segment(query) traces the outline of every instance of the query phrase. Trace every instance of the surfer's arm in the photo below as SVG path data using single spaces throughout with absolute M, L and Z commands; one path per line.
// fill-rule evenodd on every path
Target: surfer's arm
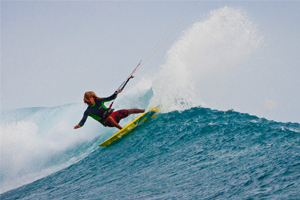
M 83 118 L 81 120 L 78 125 L 77 125 L 73 128 L 75 129 L 79 128 L 83 126 L 88 116 L 87 112 L 84 112 Z
M 120 94 L 121 90 L 119 88 L 119 90 L 114 92 L 114 94 L 110 96 L 105 98 L 101 98 L 101 101 L 106 102 L 114 100 L 117 96 L 119 92 Z

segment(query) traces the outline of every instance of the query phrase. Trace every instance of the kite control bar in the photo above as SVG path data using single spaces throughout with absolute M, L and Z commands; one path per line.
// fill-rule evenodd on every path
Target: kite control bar
M 134 78 L 133 74 L 135 73 L 140 66 L 142 61 L 142 59 L 137 66 L 129 76 L 126 81 L 124 81 L 118 89 L 119 89 L 123 90 L 131 78 Z
M 133 75 L 141 65 L 142 59 L 137 66 L 129 76 L 126 81 L 125 81 L 121 84 L 117 90 L 117 92 L 118 94 L 120 89 L 122 91 L 125 87 L 129 81 L 131 79 L 135 77 Z M 109 109 L 110 108 L 111 108 L 114 102 L 114 100 L 110 105 Z
M 123 81 L 124 85 L 123 84 L 120 86 L 121 88 L 118 88 L 121 89 L 121 92 L 125 87 L 131 78 L 134 78 L 134 76 L 132 76 L 128 78 L 125 83 Z M 122 85 L 123 85 L 123 86 Z M 122 87 L 121 87 L 122 86 Z

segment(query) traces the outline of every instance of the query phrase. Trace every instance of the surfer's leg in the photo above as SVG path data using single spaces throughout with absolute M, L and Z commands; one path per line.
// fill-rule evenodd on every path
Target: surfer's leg
M 106 122 L 107 126 L 111 127 L 115 127 L 121 130 L 122 128 L 114 119 L 113 117 L 109 116 L 106 120 Z
M 115 112 L 112 113 L 106 120 L 105 124 L 109 127 L 116 127 L 120 129 L 122 129 L 122 127 L 117 123 L 121 122 L 119 121 L 127 117 L 131 114 L 143 113 L 146 110 L 142 109 L 127 109 L 129 110 L 124 109 L 123 110 L 119 110 Z
M 117 123 L 119 123 L 121 119 L 126 118 L 129 114 L 130 113 L 126 110 L 125 109 L 117 111 L 113 112 L 107 119 L 106 118 L 105 125 L 111 127 L 116 127 L 120 129 L 122 129 L 122 127 Z
M 132 114 L 143 113 L 146 111 L 143 109 L 139 109 L 133 108 L 135 109 L 128 109 L 127 112 L 128 110 L 128 115 Z

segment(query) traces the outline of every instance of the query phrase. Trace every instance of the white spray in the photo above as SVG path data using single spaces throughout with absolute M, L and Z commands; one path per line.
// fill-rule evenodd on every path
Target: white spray
M 262 39 L 259 35 L 256 27 L 242 10 L 226 7 L 211 12 L 205 20 L 193 24 L 184 34 L 171 48 L 167 53 L 166 58 L 166 63 L 161 66 L 161 70 L 153 82 L 153 86 L 154 96 L 151 101 L 151 105 L 159 104 L 163 104 L 165 113 L 174 110 L 182 110 L 201 105 L 199 91 L 197 91 L 197 84 L 200 80 L 204 80 L 208 76 L 221 77 L 223 72 L 230 70 L 235 69 L 241 61 L 247 60 L 252 51 L 258 47 Z
M 77 152 L 65 154 L 65 152 L 76 149 L 82 144 L 92 141 L 95 137 L 99 137 L 99 129 L 103 128 L 97 122 L 89 121 L 84 129 L 74 131 L 73 126 L 77 124 L 86 106 L 74 105 L 59 106 L 54 108 L 35 108 L 21 109 L 9 111 L 7 115 L 3 115 L 0 127 L 1 135 L 1 193 L 46 176 L 67 166 L 77 161 L 94 149 L 93 144 L 89 148 Z

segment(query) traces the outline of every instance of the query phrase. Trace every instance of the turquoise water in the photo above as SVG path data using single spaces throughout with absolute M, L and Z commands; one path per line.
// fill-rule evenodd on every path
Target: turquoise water
M 118 131 L 112 128 L 105 128 L 92 119 L 87 120 L 85 126 L 77 130 L 72 129 L 79 122 L 86 107 L 82 104 L 71 104 L 49 108 L 26 108 L 1 112 L 0 132 L 1 136 L 1 146 L 0 199 L 166 199 L 300 199 L 300 124 L 276 122 L 227 109 L 235 108 L 261 116 L 281 115 L 280 112 L 290 114 L 289 110 L 278 111 L 283 108 L 281 99 L 268 99 L 280 95 L 285 99 L 293 99 L 277 91 L 272 96 L 276 84 L 271 84 L 274 77 L 268 69 L 276 70 L 279 65 L 292 67 L 292 63 L 274 65 L 273 54 L 260 47 L 265 45 L 263 38 L 272 43 L 271 33 L 259 27 L 252 17 L 239 8 L 225 7 L 216 10 L 212 10 L 208 16 L 190 26 L 165 54 L 166 61 L 157 69 L 155 65 L 148 62 L 147 71 L 136 75 L 142 79 L 132 81 L 114 103 L 116 110 L 130 108 L 150 108 L 159 104 L 163 105 L 161 113 L 155 118 L 147 121 L 109 147 L 101 148 L 97 146 Z M 126 125 L 137 116 L 131 116 L 121 121 L 121 126 Z M 91 80 L 91 85 L 99 85 L 97 80 Z M 291 88 L 283 85 L 277 81 L 281 88 Z M 264 68 L 265 63 L 271 65 L 271 68 Z M 229 111 L 214 110 L 209 108 L 216 108 Z
M 19 160 L 10 161 L 9 155 L 16 157 L 13 153 L 4 151 L 2 155 L 2 162 L 1 178 L 2 190 L 1 199 L 300 199 L 300 123 L 282 123 L 268 120 L 230 110 L 226 112 L 199 107 L 194 107 L 181 112 L 175 111 L 158 114 L 156 118 L 149 120 L 110 146 L 102 148 L 97 146 L 113 133 L 113 130 L 104 134 L 85 135 L 91 139 L 84 141 L 72 139 L 72 143 L 59 150 L 53 150 L 41 155 L 35 155 L 34 159 L 29 159 L 23 163 Z M 43 113 L 51 114 L 57 118 L 63 117 L 69 113 L 79 113 L 78 105 L 68 105 L 60 107 L 44 109 L 33 108 L 23 109 L 21 118 L 28 117 L 38 125 L 37 136 L 48 133 L 40 127 L 43 120 Z M 16 112 L 6 111 L 6 123 L 12 119 L 17 119 Z M 95 126 L 98 131 L 100 125 L 91 123 L 81 130 L 87 134 L 88 129 Z M 48 125 L 44 124 L 46 130 L 60 122 L 51 120 Z M 23 155 L 30 158 L 29 146 L 23 148 L 27 151 Z M 18 164 L 25 166 L 13 172 L 14 165 Z M 35 151 L 45 151 L 45 147 L 37 146 Z M 2 125 L 4 131 L 8 131 L 8 125 Z M 42 146 L 49 146 L 50 138 Z M 77 137 L 81 134 L 72 132 Z M 59 141 L 63 138 L 60 133 Z M 9 131 L 15 131 L 11 127 Z M 29 183 L 24 185 L 27 179 Z

